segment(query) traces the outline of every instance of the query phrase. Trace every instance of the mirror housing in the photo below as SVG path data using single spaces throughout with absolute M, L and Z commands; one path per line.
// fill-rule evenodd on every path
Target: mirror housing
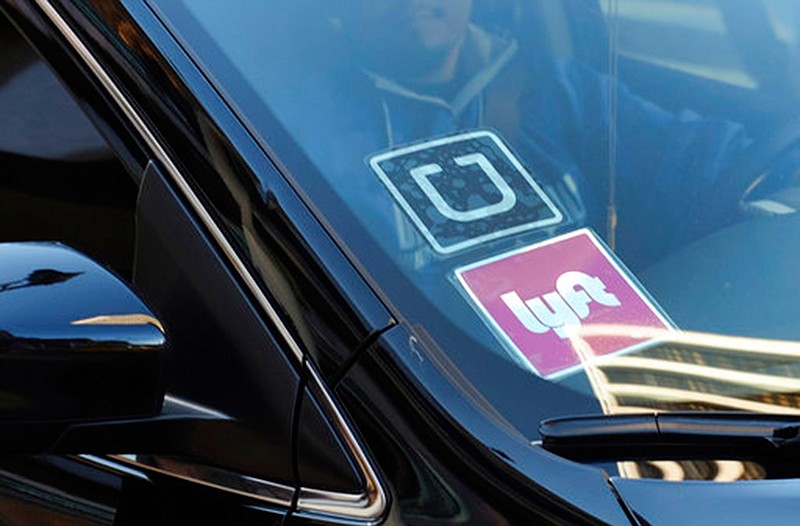
M 0 421 L 56 422 L 147 417 L 160 413 L 164 396 L 163 372 L 167 342 L 161 324 L 151 311 L 122 280 L 84 255 L 62 244 L 33 242 L 29 243 L 0 243 Z

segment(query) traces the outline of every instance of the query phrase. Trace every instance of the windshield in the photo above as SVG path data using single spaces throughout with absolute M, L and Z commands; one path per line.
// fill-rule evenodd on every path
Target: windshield
M 213 0 L 194 0 L 153 7 L 266 149 L 278 160 L 293 185 L 427 350 L 459 373 L 457 382 L 476 393 L 512 426 L 534 441 L 541 418 L 579 412 L 621 413 L 660 410 L 729 410 L 796 414 L 800 389 L 799 306 L 800 221 L 798 75 L 800 68 L 800 5 L 794 0 L 414 0 L 246 1 L 231 9 Z M 729 480 L 768 476 L 756 463 L 712 459 L 705 463 L 656 462 L 619 464 L 624 475 Z

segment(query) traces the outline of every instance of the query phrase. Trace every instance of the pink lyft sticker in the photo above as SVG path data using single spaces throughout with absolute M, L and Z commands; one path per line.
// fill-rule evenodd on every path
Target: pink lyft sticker
M 457 278 L 485 317 L 515 354 L 541 376 L 552 377 L 573 371 L 584 362 L 597 357 L 633 350 L 652 340 L 652 329 L 672 330 L 672 325 L 613 258 L 590 230 L 584 229 L 461 268 L 456 271 Z

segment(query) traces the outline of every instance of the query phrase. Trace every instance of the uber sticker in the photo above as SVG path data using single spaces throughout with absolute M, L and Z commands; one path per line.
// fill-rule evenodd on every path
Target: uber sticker
M 562 214 L 503 142 L 492 132 L 482 130 L 434 140 L 375 155 L 369 161 L 371 167 L 412 221 L 436 250 L 441 253 L 451 253 L 480 243 L 527 230 L 557 224 L 563 220 Z
M 580 365 L 597 357 L 633 350 L 652 340 L 653 329 L 673 330 L 669 321 L 611 256 L 590 230 L 584 229 L 458 269 L 456 276 L 482 314 L 517 357 L 542 377 L 551 377 L 570 372 Z

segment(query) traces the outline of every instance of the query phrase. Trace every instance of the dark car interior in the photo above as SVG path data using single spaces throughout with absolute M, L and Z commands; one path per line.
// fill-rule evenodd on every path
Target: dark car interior
M 129 280 L 132 274 L 134 243 L 134 215 L 137 187 L 94 126 L 40 57 L 4 17 L 0 22 L 0 111 L 4 119 L 0 133 L 0 241 L 60 240 L 81 250 L 107 265 Z

